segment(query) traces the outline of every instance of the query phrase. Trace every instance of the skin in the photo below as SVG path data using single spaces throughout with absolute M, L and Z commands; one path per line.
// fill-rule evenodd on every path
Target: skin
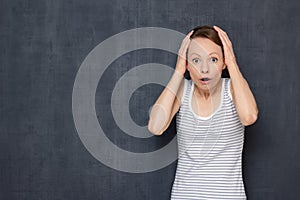
M 240 71 L 235 57 L 232 44 L 226 32 L 217 26 L 213 26 L 218 33 L 223 45 L 224 51 L 225 63 L 228 69 L 231 79 L 231 88 L 233 100 L 235 106 L 241 122 L 246 126 L 253 124 L 257 120 L 258 114 L 258 110 L 257 105 L 255 99 L 247 82 Z
M 194 83 L 194 90 L 192 100 L 192 108 L 195 113 L 201 116 L 208 116 L 215 111 L 218 107 L 220 103 L 222 84 L 221 77 L 222 71 L 226 66 L 223 61 L 223 55 L 221 47 L 209 39 L 205 38 L 198 37 L 193 39 L 190 43 L 188 49 L 188 62 L 187 69 L 190 73 L 191 78 Z M 204 84 L 199 80 L 204 77 L 208 77 L 211 79 L 208 84 Z
M 258 112 L 256 102 L 247 82 L 242 75 L 237 64 L 234 54 L 232 44 L 227 35 L 223 30 L 216 26 L 213 27 L 218 33 L 223 45 L 224 55 L 222 54 L 221 47 L 217 45 L 213 42 L 206 38 L 194 38 L 191 42 L 190 37 L 193 31 L 192 31 L 185 37 L 178 52 L 178 57 L 174 73 L 167 86 L 163 91 L 153 106 L 148 123 L 148 130 L 155 135 L 161 135 L 168 127 L 174 116 L 179 110 L 183 93 L 183 76 L 186 70 L 189 71 L 195 87 L 192 99 L 192 108 L 195 113 L 199 115 L 204 116 L 210 115 L 218 106 L 220 102 L 221 84 L 221 72 L 227 65 L 231 80 L 231 95 L 240 120 L 244 126 L 248 126 L 252 124 L 257 120 Z M 212 79 L 208 85 L 204 85 L 198 81 L 203 77 L 208 77 Z M 186 64 L 185 56 L 188 48 L 188 64 Z

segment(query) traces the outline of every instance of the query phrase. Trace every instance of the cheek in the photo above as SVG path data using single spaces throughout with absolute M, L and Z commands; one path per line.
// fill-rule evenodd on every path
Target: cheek
M 194 66 L 190 63 L 188 63 L 187 68 L 188 71 L 192 73 L 195 69 L 195 67 L 192 67 Z
M 190 76 L 197 76 L 199 74 L 199 70 L 195 69 L 197 68 L 191 64 L 190 63 L 187 67 L 188 72 L 189 70 Z
M 221 76 L 223 69 L 222 70 L 222 65 L 220 66 L 221 65 L 217 65 L 211 68 L 211 75 L 215 77 L 217 77 Z
M 187 69 L 191 70 L 189 71 L 196 70 L 200 69 L 200 65 L 202 64 L 198 64 L 190 62 L 187 64 Z
M 223 68 L 223 64 L 220 64 L 216 66 L 216 70 L 219 72 L 222 72 Z

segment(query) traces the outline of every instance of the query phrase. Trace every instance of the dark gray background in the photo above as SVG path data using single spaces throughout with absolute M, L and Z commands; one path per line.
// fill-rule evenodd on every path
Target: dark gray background
M 151 26 L 168 28 L 185 33 L 197 25 L 218 25 L 227 32 L 232 41 L 240 69 L 247 80 L 256 98 L 259 109 L 259 118 L 255 124 L 246 128 L 243 158 L 243 174 L 248 200 L 284 200 L 298 199 L 300 174 L 299 97 L 299 85 L 298 76 L 300 72 L 299 62 L 300 6 L 299 1 L 263 0 L 244 1 L 238 0 L 215 1 L 187 0 L 166 1 L 92 0 L 44 1 L 38 0 L 2 1 L 0 3 L 0 43 L 1 85 L 0 184 L 0 199 L 134 199 L 169 199 L 176 166 L 176 162 L 160 170 L 151 173 L 135 174 L 120 172 L 105 166 L 91 156 L 82 144 L 76 131 L 72 115 L 72 89 L 76 74 L 82 61 L 94 47 L 110 36 L 132 28 Z M 125 149 L 136 152 L 149 152 L 166 145 L 175 135 L 174 120 L 169 130 L 163 136 L 146 139 L 138 139 L 130 137 L 117 128 L 109 111 L 110 97 L 113 85 L 125 72 L 137 65 L 150 62 L 155 62 L 175 66 L 176 56 L 167 52 L 148 49 L 131 52 L 122 56 L 111 65 L 100 80 L 96 96 L 96 110 L 103 118 L 99 117 L 99 123 L 107 129 L 106 134 L 115 143 Z M 130 113 L 138 125 L 146 125 L 148 108 L 158 96 L 163 87 L 154 84 L 142 87 L 134 93 L 130 105 Z

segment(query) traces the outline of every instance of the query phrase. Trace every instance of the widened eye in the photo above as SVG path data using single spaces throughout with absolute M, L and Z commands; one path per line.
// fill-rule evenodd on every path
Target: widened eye
M 215 63 L 216 62 L 218 61 L 218 58 L 214 57 L 213 58 L 212 56 L 211 61 Z
M 200 59 L 199 58 L 195 58 L 191 60 L 194 61 L 192 62 L 196 64 L 200 63 Z

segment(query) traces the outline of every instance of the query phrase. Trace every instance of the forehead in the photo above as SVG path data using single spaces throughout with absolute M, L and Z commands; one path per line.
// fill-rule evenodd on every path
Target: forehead
M 192 39 L 189 48 L 189 54 L 193 53 L 204 54 L 209 54 L 212 52 L 216 52 L 220 55 L 222 55 L 222 51 L 221 47 L 209 39 L 207 38 L 201 38 L 200 37 Z

